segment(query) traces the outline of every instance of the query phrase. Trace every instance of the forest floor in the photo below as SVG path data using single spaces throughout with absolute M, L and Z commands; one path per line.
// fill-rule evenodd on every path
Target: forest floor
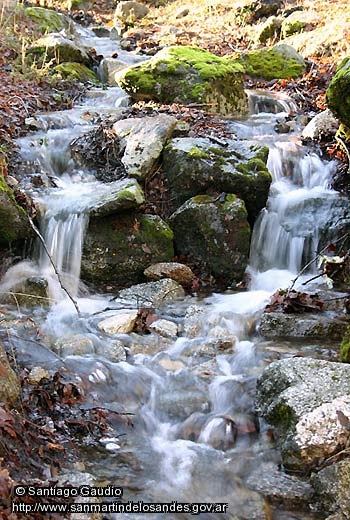
M 28 389 L 26 374 L 22 374 L 24 415 L 11 413 L 0 406 L 0 436 L 6 444 L 6 464 L 2 468 L 0 459 L 0 495 L 5 501 L 2 508 L 0 503 L 0 517 L 13 520 L 21 517 L 10 513 L 7 507 L 10 497 L 9 484 L 11 477 L 24 479 L 39 473 L 38 469 L 44 464 L 51 465 L 51 478 L 57 474 L 55 468 L 63 459 L 63 448 L 70 436 L 84 435 L 99 424 L 101 430 L 108 429 L 107 420 L 101 415 L 97 418 L 90 414 L 85 417 L 72 415 L 73 404 L 80 399 L 78 390 L 73 386 L 62 381 L 59 375 L 32 390 Z M 39 111 L 52 111 L 71 107 L 86 91 L 83 85 L 65 81 L 54 82 L 49 76 L 47 71 L 33 68 L 24 59 L 26 46 L 37 36 L 35 29 L 14 10 L 15 1 L 4 0 L 0 9 L 0 174 L 6 175 L 8 158 L 14 143 L 14 139 L 27 131 L 25 120 Z M 218 55 L 254 48 L 254 27 L 238 25 L 233 17 L 233 4 L 239 3 L 226 0 L 197 0 L 188 6 L 188 15 L 180 17 L 178 12 L 186 7 L 183 0 L 175 0 L 151 8 L 148 16 L 128 31 L 125 36 L 136 51 L 150 53 L 155 49 L 171 44 L 198 45 Z M 319 44 L 309 49 L 305 47 L 303 54 L 309 61 L 309 67 L 303 77 L 296 80 L 281 80 L 262 82 L 246 77 L 246 87 L 259 87 L 288 93 L 305 114 L 312 115 L 325 108 L 325 91 L 341 59 L 350 53 L 350 6 L 347 0 L 333 0 L 329 2 L 322 0 L 286 0 L 285 9 L 298 6 L 317 12 L 319 18 L 318 29 Z M 112 0 L 87 0 L 84 8 L 71 11 L 70 16 L 84 24 L 97 24 L 112 25 L 114 11 L 116 3 Z M 52 418 L 59 433 L 54 435 L 44 424 L 34 425 L 38 411 L 40 416 Z M 47 0 L 49 6 L 61 11 L 65 2 L 57 0 Z M 206 115 L 198 124 L 209 124 Z

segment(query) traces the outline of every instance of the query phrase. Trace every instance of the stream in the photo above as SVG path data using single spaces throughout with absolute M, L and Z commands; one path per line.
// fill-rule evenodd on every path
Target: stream
M 64 284 L 76 299 L 81 315 L 77 316 L 74 306 L 61 287 L 47 254 L 41 244 L 37 244 L 32 260 L 23 261 L 9 269 L 1 283 L 0 292 L 8 292 L 23 280 L 34 277 L 47 279 L 52 305 L 48 308 L 39 306 L 31 310 L 6 307 L 14 323 L 22 319 L 24 334 L 13 337 L 19 363 L 28 367 L 41 366 L 51 371 L 64 367 L 74 381 L 84 384 L 87 406 L 100 406 L 116 412 L 133 414 L 131 428 L 121 421 L 116 426 L 116 436 L 100 440 L 100 449 L 86 447 L 85 466 L 97 481 L 123 487 L 125 501 L 200 503 L 228 504 L 227 512 L 197 512 L 200 519 L 257 519 L 272 518 L 280 520 L 323 518 L 312 513 L 275 508 L 270 516 L 266 511 L 264 497 L 252 489 L 249 483 L 252 478 L 268 478 L 270 471 L 281 467 L 280 454 L 273 441 L 269 427 L 254 415 L 254 395 L 256 381 L 266 365 L 274 360 L 297 354 L 327 358 L 337 346 L 310 339 L 299 341 L 266 340 L 259 336 L 256 326 L 260 315 L 270 296 L 277 288 L 288 286 L 305 263 L 312 259 L 326 239 L 337 236 L 340 230 L 329 227 L 329 222 L 339 222 L 344 214 L 344 200 L 329 186 L 336 164 L 323 161 L 314 151 L 302 145 L 299 138 L 300 126 L 296 117 L 293 133 L 276 134 L 275 125 L 297 109 L 286 96 L 262 92 L 250 92 L 251 113 L 248 119 L 230 122 L 230 129 L 237 138 L 265 142 L 270 148 L 268 164 L 273 180 L 267 205 L 258 218 L 253 232 L 249 267 L 250 291 L 215 294 L 202 299 L 194 296 L 163 306 L 158 314 L 178 325 L 179 337 L 173 340 L 154 335 L 126 334 L 108 337 L 97 328 L 97 323 L 113 313 L 104 309 L 111 306 L 111 295 L 94 294 L 79 280 L 82 248 L 90 210 L 99 198 L 108 195 L 108 185 L 97 181 L 92 173 L 74 163 L 69 150 L 70 141 L 92 129 L 101 115 L 116 115 L 128 102 L 127 95 L 116 86 L 106 89 L 92 88 L 85 103 L 69 111 L 37 115 L 38 131 L 18 140 L 23 160 L 34 166 L 21 185 L 24 189 L 31 185 L 30 192 L 40 210 L 40 231 Z M 114 52 L 116 43 L 107 38 L 98 38 L 85 28 L 81 33 L 82 42 L 107 56 Z M 192 517 L 191 512 L 160 514 L 109 514 L 106 518 L 188 519 Z M 117 348 L 121 343 L 127 348 L 127 359 L 114 361 L 103 353 Z M 55 180 L 56 187 L 31 188 L 34 176 Z M 67 345 L 72 337 L 85 346 L 79 355 L 68 350 Z M 299 285 L 317 271 L 312 264 L 308 271 L 297 280 Z M 130 63 L 142 58 L 126 53 L 122 56 Z M 38 327 L 40 331 L 40 343 L 31 344 Z M 35 322 L 35 328 L 28 325 L 29 318 Z

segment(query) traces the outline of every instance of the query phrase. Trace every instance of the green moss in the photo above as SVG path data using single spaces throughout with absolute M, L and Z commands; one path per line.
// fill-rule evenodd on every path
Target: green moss
M 9 243 L 20 238 L 23 238 L 28 232 L 29 225 L 27 224 L 28 220 L 24 209 L 17 204 L 12 191 L 6 183 L 2 175 L 0 175 L 0 243 Z
M 333 113 L 346 127 L 350 128 L 350 57 L 347 57 L 342 60 L 337 69 L 335 74 L 328 87 L 326 93 L 326 101 L 329 108 Z M 348 134 L 349 130 L 345 128 L 345 133 Z
M 285 38 L 292 35 L 297 34 L 303 31 L 306 26 L 308 25 L 306 21 L 296 20 L 292 20 L 294 21 L 285 21 L 282 26 L 282 38 Z
M 49 32 L 58 32 L 65 28 L 69 25 L 68 21 L 61 15 L 52 10 L 40 7 L 27 7 L 24 12 L 25 16 L 31 20 L 35 23 L 42 34 L 45 34 Z
M 305 65 L 300 61 L 296 59 L 287 57 L 277 50 L 275 48 L 252 51 L 242 54 L 239 58 L 235 58 L 244 68 L 246 73 L 253 77 L 260 77 L 266 80 L 289 78 L 296 78 L 302 75 L 305 70 Z
M 162 220 L 158 217 L 154 215 L 142 215 L 140 218 L 140 228 L 142 235 L 143 240 L 147 243 L 147 241 L 153 242 L 155 233 L 158 237 L 162 237 L 166 240 L 172 241 L 174 236 L 173 232 L 167 223 Z
M 213 197 L 209 195 L 197 195 L 191 199 L 194 204 L 207 204 L 213 201 Z
M 258 157 L 254 157 L 246 162 L 240 164 L 236 166 L 237 171 L 244 174 L 249 175 L 256 173 L 261 174 L 265 174 L 269 176 L 271 179 L 271 176 L 264 161 Z
M 91 83 L 95 85 L 99 84 L 98 78 L 94 72 L 86 66 L 80 63 L 72 62 L 68 62 L 66 63 L 62 63 L 53 68 L 52 73 L 54 75 L 63 78 L 81 82 L 84 83 Z
M 162 50 L 152 58 L 144 62 L 117 73 L 115 77 L 118 84 L 127 92 L 137 99 L 153 99 L 163 102 L 177 101 L 182 103 L 195 102 L 213 103 L 217 106 L 221 100 L 221 106 L 227 99 L 230 106 L 241 101 L 242 109 L 246 109 L 247 105 L 243 87 L 243 68 L 240 63 L 227 60 L 197 47 L 187 46 L 174 46 Z M 228 84 L 226 90 L 224 84 L 223 77 Z M 210 99 L 214 94 L 214 100 Z
M 348 326 L 342 340 L 340 348 L 340 352 L 339 357 L 340 361 L 347 363 L 350 363 L 350 326 Z
M 188 155 L 189 157 L 197 159 L 207 159 L 210 157 L 208 153 L 203 150 L 202 150 L 199 148 L 194 146 L 189 150 Z

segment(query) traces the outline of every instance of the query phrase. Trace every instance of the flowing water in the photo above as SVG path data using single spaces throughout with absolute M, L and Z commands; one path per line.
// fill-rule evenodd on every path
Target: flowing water
M 33 177 L 41 175 L 47 186 L 30 190 L 41 212 L 40 229 L 50 255 L 64 282 L 76 299 L 81 313 L 80 317 L 62 289 L 43 245 L 34 260 L 23 262 L 11 268 L 2 281 L 1 292 L 7 292 L 14 284 L 29 277 L 40 276 L 48 280 L 52 304 L 48 311 L 39 307 L 31 313 L 43 339 L 33 348 L 30 330 L 13 338 L 19 361 L 27 366 L 40 365 L 52 370 L 63 367 L 73 380 L 84 384 L 88 406 L 100 406 L 118 412 L 133 413 L 132 426 L 117 418 L 115 438 L 101 439 L 101 449 L 86 450 L 86 466 L 98 482 L 107 482 L 123 487 L 125 500 L 166 503 L 173 501 L 193 503 L 208 502 L 229 504 L 227 513 L 200 512 L 201 519 L 267 519 L 262 496 L 250 489 L 249 482 L 260 470 L 264 478 L 280 464 L 280 456 L 271 439 L 269 428 L 254 415 L 254 395 L 256 379 L 270 361 L 302 351 L 307 355 L 325 355 L 324 349 L 316 343 L 264 342 L 256 332 L 257 320 L 272 291 L 291 282 L 303 265 L 315 256 L 316 251 L 340 230 L 329 229 L 329 222 L 346 221 L 343 199 L 329 187 L 335 164 L 323 162 L 313 151 L 302 146 L 296 137 L 298 130 L 290 135 L 275 133 L 275 124 L 296 109 L 288 99 L 257 92 L 251 93 L 251 116 L 245 121 L 231 121 L 232 133 L 240 139 L 256 139 L 270 146 L 269 165 L 273 181 L 267 206 L 258 219 L 253 232 L 250 268 L 251 290 L 243 293 L 215 294 L 203 300 L 189 297 L 160 309 L 161 316 L 176 323 L 180 332 L 176 341 L 150 335 L 128 334 L 113 338 L 103 335 L 96 325 L 103 318 L 114 313 L 103 309 L 111 306 L 111 296 L 89 294 L 79 280 L 82 245 L 90 211 L 101 196 L 107 196 L 108 186 L 98 182 L 92 173 L 83 169 L 70 157 L 69 142 L 93 127 L 94 115 L 117 113 L 126 101 L 125 94 L 117 87 L 106 90 L 94 89 L 85 104 L 67 112 L 37 116 L 39 131 L 19 140 L 23 159 L 30 165 L 30 173 L 21 185 L 33 186 Z M 127 360 L 116 362 L 108 355 L 116 345 L 116 339 L 121 340 L 128 350 Z M 82 37 L 89 37 L 89 45 L 106 52 L 110 45 L 108 39 L 95 39 L 84 29 Z M 291 513 L 278 509 L 272 513 L 274 519 L 311 518 L 308 513 Z M 184 519 L 192 517 L 189 512 L 147 515 L 149 519 Z M 78 339 L 85 342 L 86 354 L 74 355 L 65 347 Z M 124 513 L 114 518 L 143 518 L 147 516 Z M 12 310 L 13 320 L 18 318 L 18 310 Z M 310 263 L 310 273 L 316 268 Z

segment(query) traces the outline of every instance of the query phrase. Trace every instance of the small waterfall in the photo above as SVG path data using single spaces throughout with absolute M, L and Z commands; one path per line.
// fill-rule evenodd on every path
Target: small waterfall
M 62 279 L 63 284 L 69 291 L 72 296 L 76 297 L 78 293 L 80 274 L 80 269 L 84 234 L 88 221 L 88 215 L 83 213 L 72 213 L 68 215 L 57 215 L 53 216 L 45 215 L 42 221 L 43 236 L 46 245 L 46 249 L 41 245 L 39 257 L 39 269 L 49 280 L 55 279 L 55 275 L 50 257 Z M 52 282 L 49 286 L 50 297 L 55 301 L 62 299 L 62 289 Z
M 343 208 L 339 201 L 339 194 L 330 188 L 330 182 L 335 170 L 335 163 L 324 161 L 314 153 L 295 143 L 277 142 L 270 150 L 268 161 L 268 167 L 272 175 L 273 180 L 267 206 L 260 214 L 254 228 L 251 246 L 251 268 L 257 272 L 263 272 L 273 269 L 286 270 L 294 274 L 298 273 L 303 266 L 315 257 L 320 248 L 324 246 L 326 241 L 334 236 L 335 229 L 330 229 L 330 223 L 342 218 Z

